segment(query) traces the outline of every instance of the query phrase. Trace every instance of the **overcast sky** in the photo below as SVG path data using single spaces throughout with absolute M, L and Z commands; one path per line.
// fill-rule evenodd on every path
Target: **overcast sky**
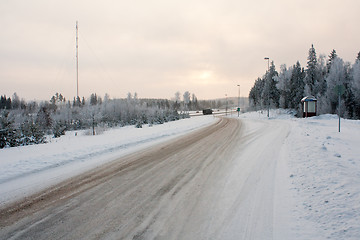
M 359 19 L 360 1 L 356 0 L 201 0 L 105 0 L 98 1 L 51 0 L 0 0 L 0 94 L 10 96 L 15 92 L 21 97 L 27 99 L 49 100 L 56 92 L 62 93 L 66 98 L 71 99 L 76 95 L 75 24 L 79 21 L 79 95 L 88 98 L 92 92 L 102 96 L 107 93 L 112 97 L 125 97 L 128 92 L 137 92 L 140 98 L 172 98 L 176 91 L 195 93 L 199 99 L 223 98 L 225 94 L 236 97 L 238 93 L 237 85 L 241 84 L 241 96 L 247 96 L 256 78 L 262 76 L 268 67 L 264 57 L 268 57 L 273 60 L 278 71 L 281 64 L 293 65 L 298 59 L 304 68 L 309 49 L 313 43 L 317 53 L 329 55 L 333 48 L 346 61 L 353 63 L 360 49 L 360 23 Z

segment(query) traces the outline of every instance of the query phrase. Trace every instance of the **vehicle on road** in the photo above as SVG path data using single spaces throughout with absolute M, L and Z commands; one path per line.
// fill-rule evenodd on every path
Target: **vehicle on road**
M 209 115 L 213 113 L 212 109 L 204 109 L 203 111 L 203 115 Z

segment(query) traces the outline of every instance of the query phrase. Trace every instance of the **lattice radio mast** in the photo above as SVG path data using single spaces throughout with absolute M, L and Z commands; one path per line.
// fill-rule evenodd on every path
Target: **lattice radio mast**
M 79 90 L 78 75 L 78 21 L 76 21 L 76 77 L 77 93 L 76 91 L 77 95 L 77 100 L 79 97 Z

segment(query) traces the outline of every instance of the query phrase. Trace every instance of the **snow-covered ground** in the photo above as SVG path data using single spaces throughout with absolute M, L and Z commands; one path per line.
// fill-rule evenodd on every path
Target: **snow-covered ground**
M 341 119 L 341 133 L 338 132 L 338 120 L 336 115 L 326 115 L 304 119 L 293 118 L 290 113 L 282 110 L 270 111 L 270 119 L 267 118 L 267 111 L 241 114 L 240 119 L 242 119 L 247 130 L 257 129 L 261 126 L 278 126 L 282 124 L 289 133 L 282 145 L 277 147 L 272 146 L 274 151 L 280 151 L 273 156 L 281 156 L 276 163 L 277 175 L 275 180 L 274 219 L 273 239 L 360 239 L 360 121 L 347 120 Z M 211 116 L 201 116 L 174 122 L 137 129 L 132 126 L 109 130 L 98 136 L 91 136 L 79 131 L 76 137 L 74 132 L 69 132 L 64 136 L 58 139 L 53 139 L 51 143 L 39 145 L 4 149 L 0 150 L 0 205 L 100 165 L 118 157 L 189 132 L 214 122 L 215 118 Z M 231 117 L 237 118 L 237 114 Z
M 278 110 L 270 112 L 270 119 L 267 120 L 267 112 L 255 112 L 243 114 L 242 118 L 251 120 L 260 119 L 267 121 L 279 121 L 285 124 L 290 124 L 291 130 L 282 148 L 284 152 L 284 160 L 278 162 L 278 189 L 277 194 L 282 198 L 278 200 L 278 214 L 282 214 L 279 219 L 283 219 L 281 233 L 278 239 L 360 239 L 360 121 L 348 120 L 341 119 L 341 133 L 338 132 L 338 117 L 334 115 L 325 115 L 304 119 L 294 118 L 285 111 Z
M 208 125 L 214 122 L 215 118 L 211 116 L 204 116 L 202 117 L 195 117 L 153 126 L 144 125 L 143 128 L 136 128 L 132 126 L 110 129 L 99 135 L 93 136 L 89 134 L 90 130 L 76 131 L 68 131 L 66 135 L 56 139 L 51 139 L 51 143 L 10 148 L 0 150 L 0 206 L 10 201 L 17 199 L 44 188 L 113 160 L 124 155 L 152 145 L 157 143 L 162 142 Z

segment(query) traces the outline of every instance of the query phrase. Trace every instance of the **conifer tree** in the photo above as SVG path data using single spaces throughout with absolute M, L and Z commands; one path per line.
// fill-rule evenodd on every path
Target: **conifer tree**
M 297 63 L 293 66 L 292 71 L 290 82 L 290 100 L 289 107 L 295 109 L 299 108 L 298 107 L 300 102 L 304 95 L 304 90 L 305 84 L 304 80 L 305 76 L 304 68 L 302 68 L 298 60 Z
M 279 101 L 280 97 L 279 95 L 279 91 L 276 86 L 277 82 L 275 77 L 279 75 L 275 69 L 275 66 L 273 61 L 272 60 L 269 71 L 266 73 L 265 78 L 264 87 L 262 92 L 262 96 L 263 106 L 272 107 L 270 106 L 279 107 Z
M 258 109 L 261 107 L 262 101 L 262 92 L 264 88 L 265 82 L 265 80 L 261 78 L 256 79 L 254 85 L 251 89 L 249 95 L 250 106 L 254 108 L 254 109 Z
M 335 58 L 337 58 L 337 54 L 335 49 L 334 48 L 328 57 L 327 67 L 327 71 L 329 74 L 331 66 Z
M 360 59 L 356 61 L 352 68 L 352 72 L 351 87 L 353 89 L 354 101 L 354 114 L 359 120 L 360 118 Z
M 6 147 L 12 147 L 17 146 L 17 139 L 16 132 L 13 125 L 14 125 L 14 119 L 9 116 L 9 111 L 3 110 L 0 114 L 0 149 Z
M 315 85 L 317 84 L 318 80 L 317 60 L 315 48 L 314 49 L 313 43 L 310 49 L 309 48 L 309 53 L 308 57 L 305 82 L 307 86 L 308 86 L 310 90 L 310 94 L 315 96 L 317 93 Z
M 45 105 L 39 109 L 39 110 L 36 117 L 36 121 L 35 123 L 45 132 L 51 128 L 53 122 L 51 117 L 47 106 Z

